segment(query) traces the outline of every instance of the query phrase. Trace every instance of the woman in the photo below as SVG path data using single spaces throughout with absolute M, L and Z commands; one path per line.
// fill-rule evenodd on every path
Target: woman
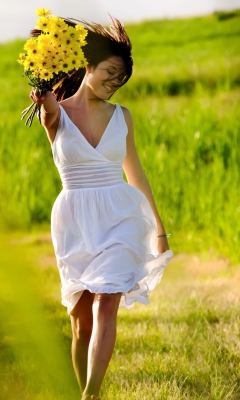
M 69 311 L 73 335 L 72 346 L 72 357 L 74 369 L 81 391 L 83 400 L 99 399 L 99 391 L 113 352 L 116 338 L 116 319 L 119 306 L 130 308 L 136 300 L 148 305 L 148 292 L 154 288 L 160 280 L 168 261 L 173 254 L 169 249 L 165 230 L 156 208 L 150 186 L 141 166 L 135 146 L 131 114 L 127 108 L 107 102 L 117 90 L 128 81 L 132 73 L 131 43 L 121 23 L 117 20 L 113 20 L 113 25 L 109 31 L 98 24 L 84 24 L 88 30 L 87 45 L 83 48 L 88 64 L 86 71 L 80 70 L 63 79 L 53 93 L 48 93 L 41 97 L 34 89 L 30 96 L 35 103 L 41 105 L 41 120 L 52 146 L 54 161 L 59 171 L 63 185 L 63 190 L 57 198 L 52 211 L 52 237 L 62 283 L 62 301 Z M 128 184 L 123 180 L 122 167 L 126 173 Z M 67 20 L 68 24 L 75 26 L 75 22 Z M 36 35 L 40 32 L 32 31 Z

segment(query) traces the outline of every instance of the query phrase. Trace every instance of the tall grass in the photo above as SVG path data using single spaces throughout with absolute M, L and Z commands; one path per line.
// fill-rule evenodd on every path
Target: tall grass
M 240 34 L 239 16 L 237 12 L 226 20 L 218 15 L 183 20 L 146 22 L 136 25 L 129 25 L 127 29 L 132 39 L 135 64 L 133 78 L 116 95 L 113 101 L 129 107 L 133 115 L 136 131 L 136 141 L 141 161 L 152 186 L 157 204 L 167 229 L 173 233 L 172 246 L 176 252 L 185 251 L 207 251 L 211 249 L 230 258 L 232 262 L 236 262 L 240 253 L 238 242 L 240 238 L 239 169 L 239 155 L 238 148 L 240 132 L 239 124 L 240 110 L 239 72 L 240 60 L 239 38 Z M 57 171 L 53 164 L 50 146 L 43 129 L 36 121 L 30 130 L 20 120 L 21 110 L 28 106 L 28 93 L 30 88 L 22 77 L 22 68 L 15 62 L 23 46 L 22 40 L 0 46 L 1 55 L 0 78 L 1 91 L 0 96 L 1 120 L 0 155 L 1 159 L 0 172 L 0 220 L 3 228 L 30 228 L 35 224 L 48 223 L 52 205 L 61 188 Z

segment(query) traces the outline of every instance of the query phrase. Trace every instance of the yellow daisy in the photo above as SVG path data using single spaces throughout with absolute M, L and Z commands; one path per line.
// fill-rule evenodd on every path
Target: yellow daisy
M 37 63 L 30 58 L 28 57 L 27 56 L 23 64 L 24 68 L 24 70 L 28 70 L 35 71 L 33 70 L 37 68 Z
M 76 57 L 82 56 L 80 48 L 76 48 L 76 50 L 74 47 L 73 51 L 73 55 Z
M 68 58 L 68 62 L 69 62 L 71 68 L 74 69 L 74 68 L 77 69 L 78 67 L 78 60 L 76 56 L 72 55 L 72 56 Z
M 75 59 L 77 64 L 77 68 L 86 67 L 88 64 L 87 60 L 85 59 L 83 51 L 79 48 L 78 49 L 73 51 L 72 59 Z
M 38 45 L 39 51 L 43 52 L 41 53 L 46 53 L 50 48 L 51 50 L 51 41 L 49 39 L 49 35 L 47 34 L 42 34 L 38 36 Z
M 82 40 L 84 40 L 86 37 L 88 33 L 86 29 L 81 25 L 76 25 L 75 28 L 79 35 L 79 39 Z
M 48 17 L 46 16 L 51 15 L 51 11 L 48 9 L 43 8 L 39 8 L 38 10 L 37 8 L 36 15 L 42 17 Z
M 19 64 L 24 65 L 24 63 L 26 59 L 27 55 L 24 53 L 20 53 L 19 55 L 19 59 L 17 61 Z
M 39 77 L 44 80 L 46 80 L 46 81 L 51 79 L 52 77 L 53 79 L 53 73 L 47 69 L 40 69 L 39 73 Z
M 46 69 L 50 68 L 50 67 L 52 63 L 52 59 L 48 58 L 43 58 L 39 61 L 38 65 L 40 69 Z
M 68 60 L 64 60 L 62 63 L 61 67 L 61 71 L 67 73 L 73 69 L 72 65 L 71 64 Z
M 50 69 L 53 73 L 58 74 L 62 69 L 62 64 L 60 60 L 56 59 L 52 60 L 52 61 Z
M 74 27 L 69 26 L 67 29 L 66 33 L 65 33 L 68 38 L 73 39 L 78 39 L 79 34 Z
M 62 44 L 64 40 L 64 34 L 60 31 L 53 31 L 48 35 L 49 37 L 49 41 L 51 42 L 51 46 L 52 46 L 56 49 L 58 49 Z
M 34 69 L 36 70 L 32 71 L 32 76 L 35 78 L 39 78 L 39 75 L 40 73 L 38 69 Z
M 51 18 L 43 17 L 42 18 L 37 20 L 37 23 L 35 27 L 37 29 L 39 29 L 46 33 L 49 32 L 51 25 Z
M 78 45 L 81 47 L 86 45 L 87 43 L 87 41 L 86 41 L 80 37 L 79 37 L 78 41 Z
M 29 39 L 28 39 L 24 45 L 24 50 L 30 51 L 35 48 L 36 48 L 36 40 L 35 38 L 31 38 Z
M 62 46 L 64 50 L 68 49 L 72 49 L 73 47 L 77 45 L 78 47 L 78 44 L 75 39 L 70 37 L 68 34 L 64 34 L 62 41 Z
M 56 30 L 59 31 L 64 31 L 68 29 L 68 25 L 65 23 L 63 19 L 55 16 L 53 16 L 50 18 L 53 29 L 55 27 Z
M 37 40 L 36 42 L 35 40 L 35 46 L 36 47 L 32 46 L 31 47 L 28 51 L 28 55 L 32 57 L 31 58 L 35 60 L 36 59 L 41 55 L 41 49 L 39 49 L 38 44 Z
M 87 67 L 88 63 L 86 59 L 84 58 L 80 58 L 82 59 L 78 59 L 78 68 L 83 68 Z
M 75 28 L 78 32 L 79 33 L 83 34 L 84 33 L 88 34 L 87 33 L 87 30 L 85 29 L 83 25 L 78 24 L 74 26 L 76 27 Z

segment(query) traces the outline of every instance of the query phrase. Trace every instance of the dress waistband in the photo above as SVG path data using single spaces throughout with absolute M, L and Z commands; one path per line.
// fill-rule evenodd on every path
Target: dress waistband
M 58 168 L 59 171 L 64 191 L 65 190 L 70 190 L 88 188 L 93 188 L 116 185 L 124 182 L 123 178 L 122 165 L 121 163 L 110 163 L 108 164 L 88 164 L 90 165 L 82 164 L 75 164 Z

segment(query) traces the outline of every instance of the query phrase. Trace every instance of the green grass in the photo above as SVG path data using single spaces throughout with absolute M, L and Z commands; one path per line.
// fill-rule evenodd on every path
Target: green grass
M 128 31 L 133 43 L 133 52 L 135 64 L 135 74 L 130 85 L 126 86 L 126 94 L 130 97 L 153 94 L 164 95 L 192 94 L 203 90 L 211 93 L 221 90 L 228 90 L 239 86 L 240 81 L 239 66 L 239 40 L 240 30 L 238 17 L 224 21 L 220 21 L 214 16 L 175 20 L 171 21 L 167 20 L 146 22 L 128 27 Z
M 137 305 L 131 310 L 120 310 L 118 318 L 118 336 L 113 358 L 104 382 L 102 400 L 121 400 L 130 399 L 153 400 L 238 400 L 240 396 L 240 381 L 239 368 L 240 362 L 239 339 L 240 320 L 239 315 L 240 295 L 239 291 L 240 275 L 240 266 L 230 266 L 226 259 L 215 259 L 196 255 L 192 256 L 182 254 L 175 258 L 168 267 L 160 284 L 150 296 L 151 301 L 149 306 Z M 1 353 L 0 360 L 0 400 L 28 399 L 33 400 L 68 400 L 79 399 L 79 394 L 71 363 L 70 349 L 71 343 L 70 321 L 65 309 L 60 303 L 60 284 L 49 234 L 19 234 L 1 237 L 1 257 L 3 267 L 0 272 L 1 327 L 0 332 Z

